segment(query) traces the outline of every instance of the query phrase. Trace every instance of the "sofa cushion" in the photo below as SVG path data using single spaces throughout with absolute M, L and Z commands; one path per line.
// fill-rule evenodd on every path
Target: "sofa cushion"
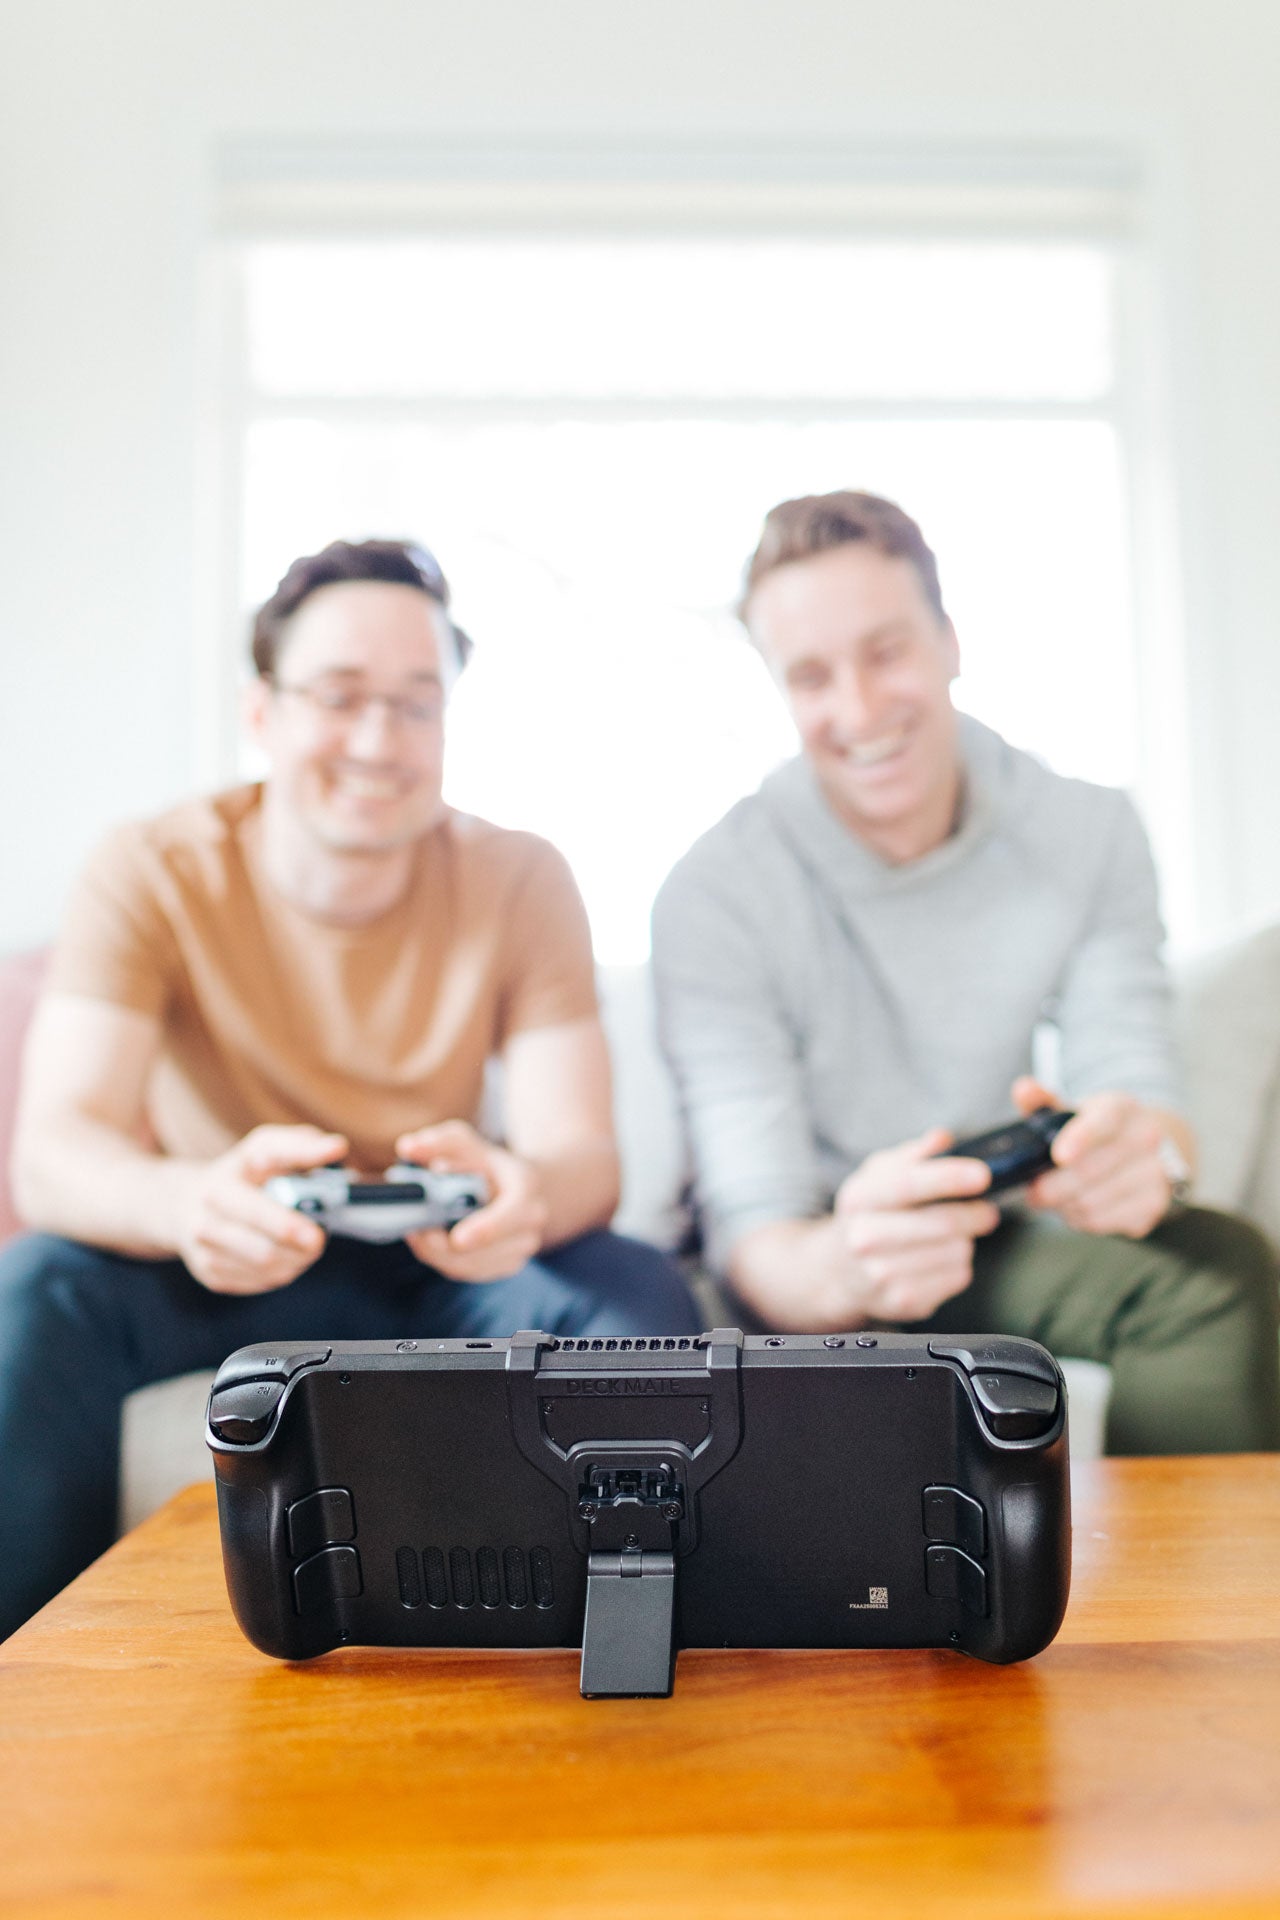
M 48 962 L 47 948 L 7 956 L 0 960 L 0 1245 L 22 1226 L 10 1192 L 9 1173 L 21 1057 L 27 1028 Z
M 1179 1037 L 1186 1067 L 1189 1109 L 1197 1130 L 1200 1157 L 1195 1196 L 1205 1204 L 1245 1214 L 1280 1244 L 1280 927 L 1273 927 L 1200 957 L 1181 970 L 1177 1006 Z

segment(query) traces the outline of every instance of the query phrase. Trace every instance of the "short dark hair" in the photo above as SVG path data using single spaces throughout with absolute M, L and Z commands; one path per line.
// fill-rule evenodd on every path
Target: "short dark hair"
M 846 544 L 865 543 L 889 557 L 907 559 L 915 570 L 930 605 L 941 620 L 947 618 L 941 595 L 936 560 L 916 522 L 892 502 L 875 495 L 841 489 L 824 495 L 803 497 L 779 503 L 766 515 L 758 545 L 747 563 L 737 612 L 745 624 L 751 597 L 762 579 L 773 571 Z
M 312 594 L 329 585 L 351 581 L 383 582 L 408 586 L 423 593 L 447 613 L 451 593 L 438 562 L 428 548 L 409 542 L 372 539 L 360 542 L 333 541 L 317 554 L 296 559 L 254 618 L 251 643 L 253 663 L 260 678 L 273 678 L 286 623 Z M 469 636 L 450 619 L 459 669 L 465 664 L 473 649 Z

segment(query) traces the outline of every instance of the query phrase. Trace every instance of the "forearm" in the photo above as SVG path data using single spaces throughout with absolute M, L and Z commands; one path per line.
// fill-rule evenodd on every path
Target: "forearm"
M 542 1157 L 526 1155 L 526 1163 L 535 1171 L 539 1196 L 546 1213 L 541 1242 L 551 1248 L 595 1229 L 607 1227 L 617 1207 L 620 1193 L 619 1163 L 616 1148 L 611 1140 L 589 1141 Z
M 180 1218 L 201 1169 L 198 1164 L 154 1153 L 107 1123 L 77 1115 L 18 1135 L 12 1167 L 13 1198 L 23 1219 L 32 1228 L 143 1258 L 173 1257 L 178 1251 Z

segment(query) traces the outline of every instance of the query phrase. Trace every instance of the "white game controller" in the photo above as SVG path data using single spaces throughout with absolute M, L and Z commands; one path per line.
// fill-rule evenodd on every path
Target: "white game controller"
M 396 1164 L 381 1181 L 360 1180 L 343 1168 L 323 1167 L 306 1172 L 279 1176 L 266 1182 L 266 1191 L 284 1204 L 311 1217 L 329 1233 L 378 1244 L 388 1244 L 427 1228 L 449 1228 L 486 1204 L 490 1197 L 488 1182 L 479 1174 L 438 1172 L 415 1165 Z

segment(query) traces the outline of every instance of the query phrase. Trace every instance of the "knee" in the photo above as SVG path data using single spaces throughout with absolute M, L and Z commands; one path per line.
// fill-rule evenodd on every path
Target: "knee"
M 636 1273 L 635 1296 L 653 1316 L 652 1332 L 656 1334 L 692 1334 L 702 1330 L 702 1317 L 683 1275 L 671 1256 L 648 1244 L 632 1241 L 626 1244 L 632 1249 Z
M 19 1236 L 0 1250 L 0 1322 L 5 1329 L 1 1339 L 6 1349 L 23 1336 L 74 1316 L 86 1292 L 101 1291 L 108 1282 L 105 1270 L 110 1258 L 97 1250 L 54 1235 L 35 1233 Z
M 607 1232 L 598 1232 L 557 1250 L 548 1263 L 562 1278 L 593 1296 L 600 1311 L 618 1323 L 598 1330 L 628 1334 L 664 1335 L 697 1333 L 702 1323 L 695 1302 L 673 1258 L 651 1244 Z
M 1270 1325 L 1280 1324 L 1280 1268 L 1275 1247 L 1259 1228 L 1238 1216 L 1205 1208 L 1192 1208 L 1158 1232 L 1187 1260 L 1202 1270 L 1213 1273 L 1219 1282 Z

